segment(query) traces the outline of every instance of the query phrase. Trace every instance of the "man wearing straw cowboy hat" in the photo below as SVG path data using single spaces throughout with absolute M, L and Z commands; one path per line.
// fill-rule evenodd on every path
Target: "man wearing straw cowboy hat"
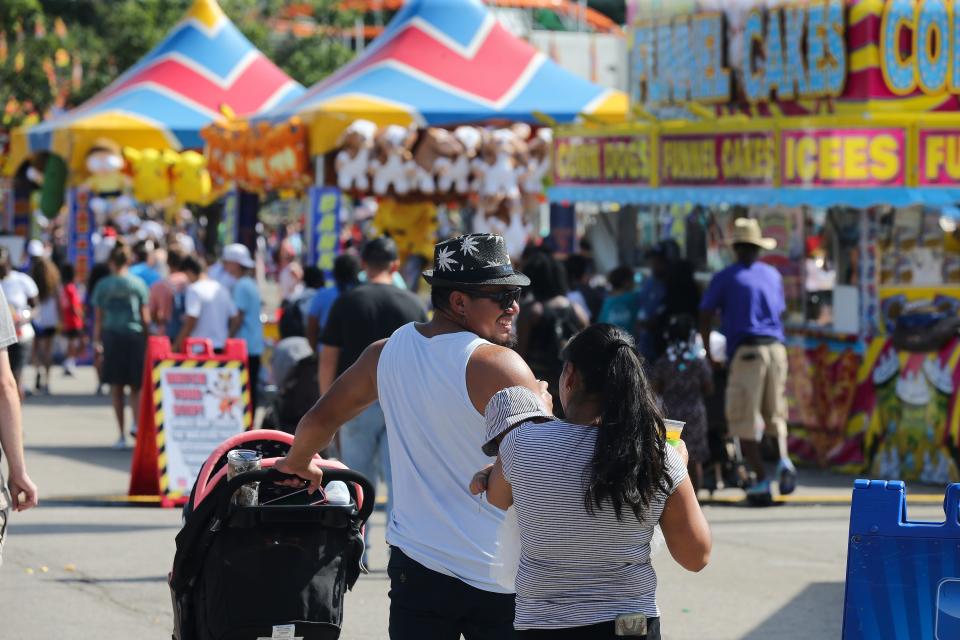
M 489 234 L 471 234 L 436 244 L 433 269 L 422 274 L 432 286 L 433 317 L 429 322 L 405 324 L 386 339 L 373 343 L 301 420 L 289 455 L 278 464 L 280 470 L 309 480 L 311 492 L 319 485 L 323 473 L 312 455 L 329 445 L 338 428 L 378 399 L 385 417 L 393 481 L 392 508 L 387 535 L 391 550 L 388 572 L 391 581 L 390 636 L 393 640 L 446 638 L 497 639 L 513 637 L 514 596 L 497 583 L 492 572 L 498 530 L 505 513 L 469 494 L 468 481 L 476 470 L 493 462 L 480 451 L 486 430 L 483 411 L 492 396 L 501 389 L 522 385 L 543 396 L 548 410 L 553 404 L 524 361 L 508 347 L 514 342 L 513 322 L 519 310 L 518 299 L 529 278 L 513 270 L 503 237 Z
M 763 237 L 758 222 L 753 219 L 740 218 L 735 221 L 731 243 L 737 258 L 735 263 L 715 275 L 701 301 L 700 330 L 703 341 L 707 345 L 714 315 L 719 310 L 721 314 L 721 332 L 726 338 L 729 369 L 726 397 L 726 415 L 730 434 L 738 438 L 745 461 L 756 475 L 756 483 L 747 490 L 748 500 L 758 504 L 770 504 L 772 496 L 760 451 L 757 415 L 761 416 L 766 430 L 776 435 L 780 458 L 777 472 L 780 494 L 790 494 L 796 486 L 796 473 L 787 452 L 787 409 L 785 386 L 788 367 L 781 316 L 786 309 L 781 275 L 774 267 L 759 261 L 760 251 L 776 249 L 776 240 Z

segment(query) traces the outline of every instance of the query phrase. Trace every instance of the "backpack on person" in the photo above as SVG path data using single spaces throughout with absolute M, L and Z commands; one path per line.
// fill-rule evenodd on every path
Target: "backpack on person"
M 293 433 L 302 416 L 314 405 L 319 398 L 318 365 L 318 358 L 316 354 L 312 354 L 297 362 L 281 383 L 278 395 L 278 406 L 276 418 L 278 428 L 289 433 Z
M 281 305 L 281 320 L 284 324 L 285 329 L 283 335 L 290 336 L 306 336 L 306 329 L 299 301 L 296 297 L 292 299 L 284 300 Z
M 185 307 L 186 287 L 183 287 L 179 292 L 168 280 L 167 285 L 171 288 L 172 294 L 172 300 L 170 316 L 166 322 L 166 335 L 172 341 L 176 340 L 180 333 L 183 326 L 183 321 L 185 314 Z

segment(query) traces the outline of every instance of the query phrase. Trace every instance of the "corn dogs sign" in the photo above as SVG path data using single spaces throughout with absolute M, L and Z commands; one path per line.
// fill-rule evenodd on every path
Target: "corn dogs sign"
M 558 136 L 555 142 L 553 167 L 555 185 L 647 185 L 651 184 L 652 170 L 651 136 L 645 134 L 630 135 L 598 136 Z

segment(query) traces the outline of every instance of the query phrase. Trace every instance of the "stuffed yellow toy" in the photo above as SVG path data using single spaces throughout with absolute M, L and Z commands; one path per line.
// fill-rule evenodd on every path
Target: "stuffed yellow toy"
M 192 203 L 197 204 L 207 204 L 211 196 L 212 188 L 211 177 L 206 167 L 206 160 L 203 155 L 195 151 L 190 150 L 179 153 L 172 167 L 172 190 L 178 204 Z
M 118 144 L 106 139 L 97 139 L 86 153 L 85 165 L 88 175 L 81 185 L 89 190 L 91 194 L 90 206 L 100 222 L 107 214 L 133 206 L 128 194 L 130 183 L 129 177 L 123 173 L 124 163 Z
M 171 187 L 169 169 L 178 154 L 168 151 L 161 152 L 155 149 L 146 149 L 140 150 L 129 147 L 125 147 L 122 152 L 133 170 L 133 190 L 134 196 L 140 203 L 151 203 L 164 200 L 171 195 Z
M 435 204 L 427 201 L 421 201 L 401 204 L 392 199 L 385 198 L 380 201 L 378 209 L 372 224 L 380 234 L 389 235 L 397 244 L 399 258 L 402 263 L 411 255 L 421 256 L 427 260 L 432 260 L 437 230 L 437 217 Z

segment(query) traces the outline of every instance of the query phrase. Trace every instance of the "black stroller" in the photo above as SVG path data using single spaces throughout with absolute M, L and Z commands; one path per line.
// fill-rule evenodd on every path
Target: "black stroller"
M 184 525 L 176 540 L 177 549 L 169 578 L 174 612 L 173 640 L 253 640 L 272 637 L 329 640 L 340 637 L 345 590 L 351 589 L 362 571 L 363 540 L 362 527 L 374 509 L 374 488 L 368 479 L 335 461 L 324 461 L 324 485 L 337 479 L 347 483 L 351 499 L 349 504 L 329 504 L 321 491 L 314 494 L 274 484 L 287 476 L 271 468 L 277 458 L 287 453 L 294 437 L 289 434 L 268 429 L 245 432 L 226 441 L 206 460 L 184 510 Z M 263 457 L 261 470 L 243 473 L 227 481 L 226 453 L 237 448 L 257 450 Z M 242 485 L 259 481 L 258 506 L 237 506 L 230 498 Z

